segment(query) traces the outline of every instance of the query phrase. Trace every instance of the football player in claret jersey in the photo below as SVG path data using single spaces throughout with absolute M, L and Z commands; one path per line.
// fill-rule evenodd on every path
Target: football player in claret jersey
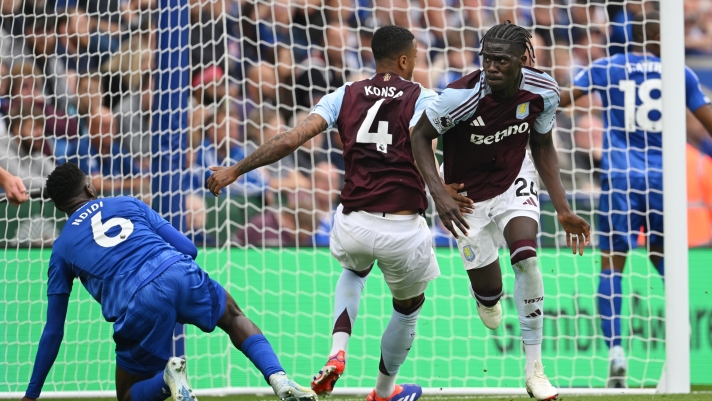
M 410 144 L 410 131 L 436 94 L 411 81 L 417 49 L 413 34 L 405 28 L 386 25 L 375 32 L 371 47 L 377 64 L 376 74 L 367 79 L 347 84 L 321 99 L 309 116 L 295 127 L 265 143 L 253 153 L 232 167 L 218 168 L 208 181 L 208 188 L 216 195 L 222 188 L 252 169 L 272 163 L 289 154 L 311 138 L 332 127 L 337 127 L 344 145 L 345 185 L 341 193 L 341 203 L 336 212 L 330 243 L 331 252 L 344 268 L 335 288 L 334 321 L 331 352 L 327 364 L 317 375 L 311 386 L 319 395 L 330 395 L 336 381 L 344 371 L 347 345 L 357 313 L 361 295 L 366 279 L 376 260 L 392 293 L 393 301 L 392 317 L 382 337 L 379 371 L 375 388 L 368 396 L 369 401 L 399 399 L 416 400 L 422 393 L 420 386 L 413 384 L 395 385 L 396 375 L 414 341 L 416 322 L 425 299 L 424 292 L 429 282 L 440 274 L 432 248 L 431 234 L 422 214 L 427 207 L 424 183 L 415 165 Z M 434 159 L 431 147 L 430 158 Z
M 660 96 L 661 78 L 659 13 L 655 11 L 637 14 L 634 18 L 633 39 L 639 45 L 645 43 L 645 48 L 639 46 L 631 52 L 597 60 L 575 77 L 572 94 L 565 92 L 562 97 L 561 107 L 571 104 L 571 95 L 575 99 L 593 90 L 600 93 L 604 107 L 603 115 L 605 130 L 601 168 L 601 196 L 599 202 L 598 225 L 600 231 L 599 244 L 602 256 L 597 297 L 604 338 L 609 349 L 609 375 L 607 386 L 613 388 L 626 388 L 627 363 L 622 344 L 620 317 L 622 306 L 622 275 L 628 250 L 636 247 L 640 228 L 645 227 L 649 258 L 660 274 L 664 275 L 663 244 L 662 145 L 661 102 Z M 687 67 L 684 72 L 686 81 L 686 106 L 708 131 L 712 133 L 712 108 L 709 100 L 702 91 L 697 76 Z
M 528 30 L 508 22 L 491 27 L 482 40 L 483 67 L 450 84 L 428 108 L 413 132 L 412 142 L 414 155 L 432 195 L 442 222 L 456 237 L 459 251 L 471 284 L 469 290 L 477 303 L 477 310 L 486 328 L 495 329 L 500 325 L 502 311 L 499 302 L 502 292 L 502 280 L 497 250 L 502 234 L 510 251 L 511 264 L 515 274 L 514 298 L 518 313 L 526 357 L 525 382 L 528 393 L 538 400 L 557 399 L 558 393 L 545 376 L 541 362 L 541 351 L 544 295 L 542 278 L 537 262 L 536 239 L 539 217 L 537 170 L 547 188 L 572 250 L 581 254 L 588 243 L 590 228 L 585 221 L 571 211 L 560 179 L 556 151 L 552 142 L 552 128 L 559 99 L 558 86 L 547 74 L 526 66 L 534 54 Z M 473 201 L 470 211 L 463 216 L 458 205 L 445 191 L 430 151 L 430 142 L 439 136 L 443 137 L 444 183 L 463 185 L 460 193 Z M 527 154 L 527 144 L 531 149 L 533 162 Z
M 171 356 L 173 331 L 176 323 L 192 324 L 205 332 L 212 332 L 217 326 L 228 334 L 234 346 L 245 354 L 262 373 L 280 399 L 292 401 L 315 401 L 317 396 L 312 390 L 299 386 L 287 377 L 269 343 L 258 328 L 242 312 L 230 294 L 218 283 L 211 279 L 194 261 L 198 251 L 195 245 L 145 204 L 135 198 L 121 197 L 97 199 L 97 193 L 88 177 L 75 164 L 67 163 L 56 168 L 46 180 L 46 192 L 59 210 L 68 214 L 68 220 L 53 246 L 49 264 L 47 321 L 41 337 L 30 382 L 23 401 L 38 399 L 47 375 L 57 356 L 64 333 L 64 324 L 74 279 L 78 277 L 85 288 L 100 305 L 105 320 L 113 323 L 116 358 L 116 392 L 118 401 L 157 401 L 167 399 L 187 401 L 196 399 L 188 383 L 185 360 Z

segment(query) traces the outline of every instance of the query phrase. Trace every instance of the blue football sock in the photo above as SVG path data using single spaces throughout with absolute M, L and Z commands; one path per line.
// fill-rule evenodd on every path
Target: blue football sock
M 163 401 L 171 396 L 170 387 L 163 381 L 164 373 L 162 371 L 152 378 L 135 383 L 130 389 L 131 399 L 134 401 Z
M 601 316 L 601 323 L 605 341 L 608 347 L 621 345 L 621 338 L 620 317 L 622 306 L 622 277 L 621 273 L 608 270 L 603 270 L 600 275 L 599 280 L 599 286 L 597 295 L 599 312 Z
M 664 258 L 660 258 L 660 259 L 656 265 L 655 266 L 655 267 L 661 276 L 662 277 L 664 278 L 665 274 L 664 262 Z
M 269 377 L 273 374 L 284 371 L 280 363 L 278 358 L 267 339 L 261 334 L 256 334 L 247 338 L 242 344 L 241 349 L 243 353 L 260 371 L 264 376 L 269 385 Z

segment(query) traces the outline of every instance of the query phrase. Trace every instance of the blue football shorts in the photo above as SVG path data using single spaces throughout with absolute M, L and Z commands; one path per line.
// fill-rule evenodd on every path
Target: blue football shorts
M 639 234 L 642 227 L 648 236 L 648 245 L 663 247 L 663 200 L 661 179 L 653 179 L 642 177 L 625 177 L 623 178 L 603 178 L 602 183 L 598 214 L 599 246 L 600 250 L 623 252 L 636 248 Z
M 193 260 L 182 260 L 172 265 L 150 282 L 136 292 L 129 302 L 126 312 L 114 323 L 114 340 L 116 344 L 117 365 L 127 372 L 138 376 L 152 376 L 163 370 L 172 354 L 172 340 L 175 323 L 191 324 L 206 332 L 212 332 L 225 311 L 226 305 L 226 292 L 220 284 L 213 280 Z

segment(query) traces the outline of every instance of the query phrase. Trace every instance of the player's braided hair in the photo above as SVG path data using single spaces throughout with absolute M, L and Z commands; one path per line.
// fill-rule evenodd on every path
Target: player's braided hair
M 512 23 L 509 19 L 504 22 L 496 25 L 489 29 L 482 38 L 480 42 L 483 46 L 485 42 L 492 41 L 498 41 L 511 43 L 521 48 L 522 51 L 526 51 L 531 61 L 535 59 L 533 46 L 531 42 L 532 35 L 527 29 Z
M 394 25 L 389 25 L 379 28 L 374 34 L 372 40 L 372 50 L 375 60 L 378 62 L 382 60 L 394 60 L 405 53 L 409 49 L 413 46 L 414 35 L 408 29 Z
M 50 197 L 56 205 L 65 205 L 71 199 L 81 193 L 86 183 L 86 175 L 81 171 L 77 165 L 70 163 L 65 163 L 55 168 L 53 172 L 47 178 L 45 186 L 45 195 Z

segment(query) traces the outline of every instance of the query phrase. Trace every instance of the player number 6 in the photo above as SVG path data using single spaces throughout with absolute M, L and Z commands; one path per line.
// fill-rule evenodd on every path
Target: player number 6
M 99 246 L 107 248 L 115 246 L 127 239 L 134 230 L 134 224 L 129 220 L 124 218 L 116 217 L 110 219 L 104 223 L 102 223 L 101 210 L 91 218 L 93 236 L 95 241 Z M 112 228 L 120 225 L 121 231 L 116 236 L 110 237 L 105 234 Z

